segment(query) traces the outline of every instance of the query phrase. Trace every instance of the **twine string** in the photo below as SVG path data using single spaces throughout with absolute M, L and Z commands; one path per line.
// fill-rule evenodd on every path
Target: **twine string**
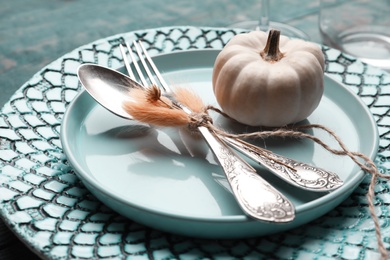
M 271 137 L 291 137 L 301 139 L 308 139 L 318 144 L 331 153 L 340 156 L 347 156 L 364 171 L 371 174 L 371 180 L 368 191 L 367 196 L 369 207 L 369 211 L 374 223 L 376 237 L 378 242 L 378 249 L 382 259 L 388 259 L 388 252 L 382 240 L 381 229 L 378 216 L 376 215 L 374 202 L 375 194 L 375 185 L 378 178 L 382 178 L 390 180 L 390 176 L 388 175 L 381 174 L 373 161 L 367 156 L 362 153 L 350 151 L 334 131 L 322 125 L 316 124 L 310 124 L 298 126 L 281 128 L 273 130 L 238 134 L 232 134 L 220 129 L 214 125 L 212 120 L 207 111 L 214 111 L 230 119 L 231 119 L 228 115 L 219 109 L 212 106 L 207 106 L 202 113 L 194 113 L 190 115 L 190 120 L 188 127 L 191 131 L 195 131 L 197 127 L 202 126 L 206 127 L 211 131 L 218 135 L 231 138 L 237 141 L 252 145 L 242 140 L 243 139 L 263 139 Z M 331 147 L 320 139 L 303 131 L 308 129 L 319 129 L 324 131 L 334 138 L 340 149 L 336 149 Z M 265 152 L 261 155 L 271 158 Z
M 343 156 L 347 156 L 364 171 L 371 174 L 371 179 L 367 194 L 370 215 L 374 223 L 376 237 L 378 244 L 378 250 L 382 259 L 388 259 L 388 253 L 382 240 L 381 229 L 378 216 L 376 215 L 374 202 L 375 196 L 375 186 L 378 178 L 382 178 L 390 180 L 390 175 L 381 174 L 378 170 L 374 162 L 367 156 L 362 153 L 350 151 L 338 136 L 330 129 L 322 125 L 316 124 L 312 124 L 296 126 L 291 126 L 275 129 L 239 134 L 232 134 L 220 129 L 214 125 L 212 119 L 209 115 L 208 111 L 213 111 L 229 119 L 234 120 L 221 110 L 212 106 L 205 106 L 200 98 L 183 89 L 177 89 L 174 94 L 174 103 L 170 97 L 162 96 L 161 92 L 158 87 L 153 85 L 145 91 L 141 89 L 133 88 L 130 93 L 135 102 L 125 102 L 124 108 L 133 118 L 142 122 L 162 126 L 173 126 L 178 127 L 186 125 L 189 131 L 196 132 L 198 127 L 202 126 L 207 128 L 212 132 L 223 137 L 228 137 L 250 146 L 254 146 L 242 139 L 263 139 L 273 137 L 308 139 L 316 143 L 334 155 Z M 324 131 L 336 141 L 338 148 L 333 148 L 319 138 L 304 132 L 309 129 L 318 129 Z M 272 157 L 268 150 L 260 148 L 256 146 L 256 150 L 260 152 L 262 156 L 281 164 L 283 163 Z M 181 109 L 178 104 L 182 104 L 194 112 L 189 115 Z

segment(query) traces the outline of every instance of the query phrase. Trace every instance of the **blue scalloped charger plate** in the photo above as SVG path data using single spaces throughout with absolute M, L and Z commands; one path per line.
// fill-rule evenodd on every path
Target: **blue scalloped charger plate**
M 327 213 L 348 197 L 364 178 L 364 172 L 348 158 L 332 155 L 321 147 L 308 140 L 284 139 L 261 140 L 254 143 L 282 155 L 327 169 L 338 174 L 345 183 L 341 188 L 329 193 L 316 193 L 304 191 L 285 183 L 250 161 L 260 174 L 289 198 L 296 205 L 296 219 L 287 225 L 256 221 L 243 214 L 232 195 L 222 171 L 204 141 L 182 129 L 170 128 L 157 128 L 134 121 L 125 120 L 114 115 L 96 103 L 84 90 L 74 100 L 66 111 L 61 128 L 61 138 L 63 149 L 76 172 L 85 185 L 95 196 L 112 209 L 133 220 L 156 229 L 194 237 L 211 238 L 239 238 L 265 235 L 290 229 L 311 221 Z M 325 93 L 319 106 L 304 123 L 321 124 L 335 131 L 350 150 L 364 153 L 374 159 L 378 148 L 379 137 L 375 121 L 364 103 L 346 87 L 325 76 Z M 206 104 L 217 105 L 212 89 L 211 80 L 212 69 L 218 50 L 198 50 L 171 53 L 154 57 L 155 62 L 168 82 L 174 85 L 191 88 L 201 96 Z M 215 124 L 230 131 L 244 131 L 248 128 L 230 122 L 220 116 L 213 114 Z M 337 148 L 335 141 L 325 133 L 314 129 L 311 133 Z

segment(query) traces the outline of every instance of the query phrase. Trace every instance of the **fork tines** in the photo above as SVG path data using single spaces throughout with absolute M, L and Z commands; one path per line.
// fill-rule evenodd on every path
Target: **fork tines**
M 130 77 L 135 81 L 140 81 L 142 86 L 146 87 L 152 84 L 162 87 L 165 92 L 170 92 L 170 89 L 168 85 L 165 81 L 158 69 L 146 50 L 141 41 L 133 41 L 133 45 L 137 55 L 139 62 L 137 62 L 134 53 L 128 43 L 126 41 L 126 47 L 130 57 L 130 62 L 128 59 L 123 45 L 120 45 L 120 48 L 126 68 Z M 145 73 L 148 79 L 149 80 L 145 79 L 145 75 Z M 136 75 L 138 76 L 138 80 L 137 79 Z M 157 81 L 160 83 L 159 85 Z M 141 62 L 141 64 L 138 63 Z

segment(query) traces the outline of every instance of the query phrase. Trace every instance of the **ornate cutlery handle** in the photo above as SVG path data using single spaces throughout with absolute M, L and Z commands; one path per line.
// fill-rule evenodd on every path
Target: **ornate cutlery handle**
M 225 173 L 228 181 L 232 189 L 237 201 L 243 210 L 250 216 L 259 220 L 274 222 L 289 222 L 293 220 L 295 216 L 295 209 L 292 203 L 283 195 L 257 174 L 255 170 L 241 158 L 217 137 L 210 132 L 206 127 L 198 127 L 200 132 L 217 158 Z
M 289 200 L 269 183 L 257 174 L 256 170 L 252 167 L 240 157 L 227 145 L 207 128 L 199 125 L 198 129 L 206 141 L 208 145 L 216 157 L 224 172 L 238 204 L 247 215 L 259 220 L 280 223 L 291 222 L 295 217 L 295 207 Z M 188 114 L 192 114 L 190 109 L 171 98 L 171 100 Z
M 330 191 L 338 188 L 343 185 L 343 181 L 334 173 L 285 157 L 260 148 L 253 145 L 247 145 L 246 143 L 242 143 L 236 140 L 227 137 L 222 139 L 224 140 L 233 146 L 233 147 L 242 152 L 252 159 L 256 161 L 275 174 L 287 182 L 297 187 L 312 191 L 323 192 Z

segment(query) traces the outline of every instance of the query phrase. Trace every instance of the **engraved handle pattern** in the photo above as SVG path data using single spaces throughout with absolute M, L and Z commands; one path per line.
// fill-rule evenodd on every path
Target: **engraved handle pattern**
M 229 138 L 225 138 L 230 144 L 256 161 L 272 172 L 276 174 L 284 180 L 295 186 L 306 189 L 307 190 L 321 192 L 330 191 L 338 188 L 343 185 L 343 181 L 335 173 L 307 164 L 288 158 L 254 146 L 248 146 Z
M 224 171 L 238 203 L 247 215 L 259 220 L 274 222 L 289 222 L 293 220 L 295 216 L 295 209 L 292 203 L 283 195 L 257 174 L 255 170 L 230 149 L 229 147 L 216 137 L 205 127 L 199 127 L 199 130 L 202 134 L 210 147 L 213 151 Z

